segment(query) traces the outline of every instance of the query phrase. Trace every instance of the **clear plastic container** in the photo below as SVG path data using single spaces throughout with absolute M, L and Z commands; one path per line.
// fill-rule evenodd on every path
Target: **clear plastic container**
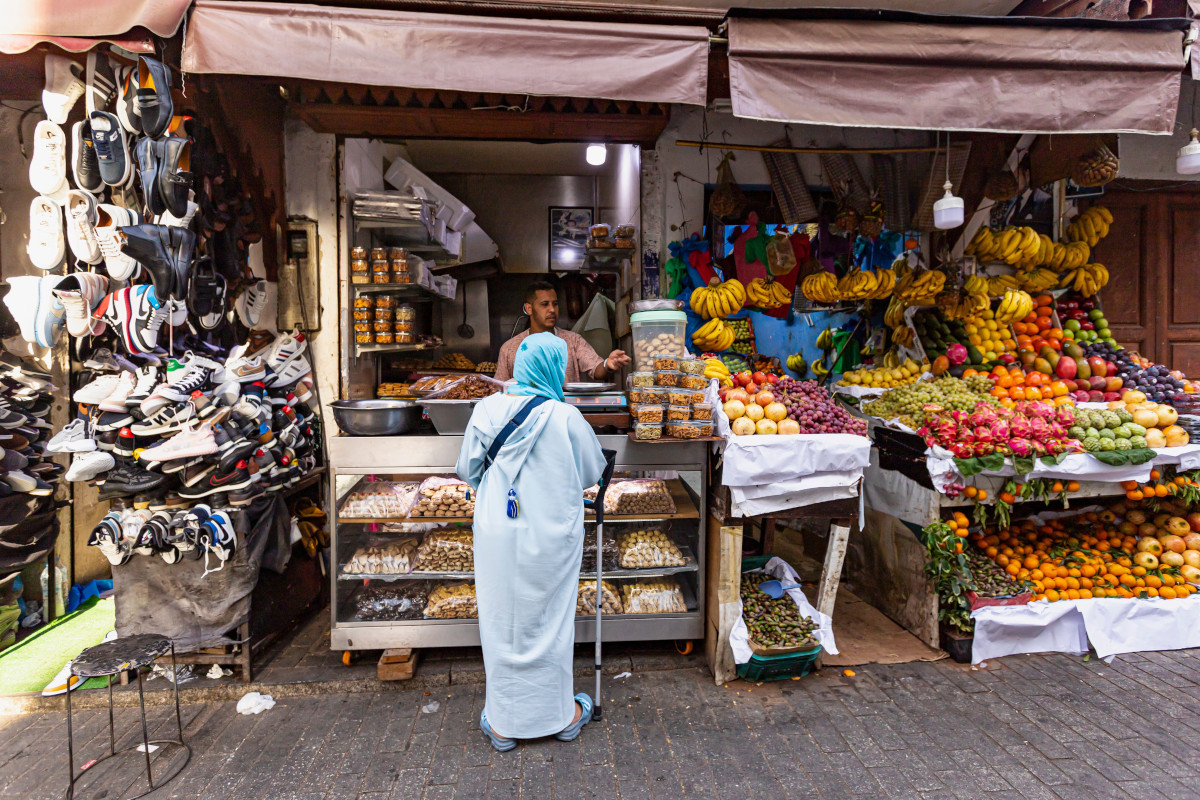
M 664 417 L 664 406 L 657 404 L 652 405 L 646 404 L 634 405 L 632 411 L 634 420 L 638 423 L 648 423 L 661 424 Z
M 687 405 L 670 405 L 667 409 L 667 419 L 673 422 L 690 420 L 691 416 L 691 408 Z
M 684 439 L 694 439 L 712 436 L 713 425 L 711 420 L 689 420 L 687 421 L 679 421 L 672 423 L 673 429 L 672 435 L 677 438 Z
M 661 387 L 679 387 L 683 373 L 673 370 L 660 370 L 655 372 L 657 385 Z
M 635 440 L 656 440 L 662 438 L 663 430 L 663 425 L 660 423 L 637 423 L 634 427 Z
M 630 402 L 636 404 L 658 404 L 663 405 L 669 403 L 669 391 L 666 387 L 651 386 L 647 387 L 636 387 L 630 390 Z
M 702 376 L 705 369 L 705 362 L 700 359 L 691 357 L 680 358 L 678 369 L 688 375 L 693 375 Z
M 402 304 L 396 308 L 395 314 L 396 320 L 404 320 L 408 321 L 415 320 L 415 310 L 413 306 L 406 304 Z
M 654 386 L 655 382 L 655 377 L 653 371 L 642 371 L 640 372 L 634 372 L 631 376 L 631 386 L 636 387 Z
M 690 374 L 682 373 L 680 380 L 679 385 L 690 390 L 702 391 L 708 386 L 708 380 L 701 375 Z
M 680 358 L 686 355 L 685 336 L 687 317 L 683 311 L 658 310 L 633 313 L 630 317 L 630 324 L 634 343 L 633 348 L 634 366 L 637 371 L 653 369 L 653 359 L 655 355 L 662 354 Z
M 713 413 L 713 404 L 709 403 L 697 402 L 692 405 L 692 416 L 694 420 L 701 421 L 711 421 Z
M 686 390 L 671 388 L 668 392 L 668 401 L 669 405 L 680 406 L 687 406 L 691 404 L 692 400 L 692 391 Z

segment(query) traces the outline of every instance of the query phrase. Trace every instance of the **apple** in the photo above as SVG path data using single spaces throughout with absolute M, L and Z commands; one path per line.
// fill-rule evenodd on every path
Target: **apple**
M 733 376 L 735 381 L 741 386 L 746 387 L 751 381 L 751 377 L 749 372 L 744 371 L 736 373 L 737 374 Z
M 761 386 L 762 384 L 766 382 L 766 377 L 764 373 L 760 371 L 754 371 L 751 376 L 751 380 L 756 384 Z
M 1088 402 L 1104 402 L 1104 397 L 1102 392 L 1094 390 L 1088 393 Z
M 766 390 L 761 390 L 753 398 L 758 405 L 765 407 L 775 402 L 775 398 L 774 394 Z
M 767 375 L 767 382 L 772 385 L 776 384 L 779 380 L 779 376 L 775 374 L 771 373 Z
M 1081 320 L 1080 325 L 1081 329 L 1085 331 L 1091 331 L 1095 329 L 1094 323 L 1088 320 Z

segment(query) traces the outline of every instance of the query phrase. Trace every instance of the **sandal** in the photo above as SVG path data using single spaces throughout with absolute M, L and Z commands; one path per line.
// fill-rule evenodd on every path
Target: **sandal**
M 512 750 L 517 746 L 517 741 L 513 739 L 501 737 L 493 732 L 486 718 L 486 712 L 483 710 L 480 717 L 480 729 L 489 740 L 494 748 L 500 752 L 506 752 Z
M 579 704 L 582 710 L 580 718 L 555 735 L 556 739 L 566 742 L 571 741 L 578 737 L 583 727 L 591 721 L 593 712 L 593 703 L 589 695 L 585 693 L 580 693 L 574 696 L 575 702 Z

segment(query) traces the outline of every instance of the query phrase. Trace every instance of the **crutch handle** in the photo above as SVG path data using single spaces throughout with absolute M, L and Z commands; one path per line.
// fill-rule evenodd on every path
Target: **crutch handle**
M 585 501 L 585 506 L 594 509 L 597 524 L 602 524 L 604 512 L 604 497 L 611 481 L 615 466 L 616 450 L 602 449 L 605 460 L 605 467 L 599 482 L 596 498 L 592 501 Z

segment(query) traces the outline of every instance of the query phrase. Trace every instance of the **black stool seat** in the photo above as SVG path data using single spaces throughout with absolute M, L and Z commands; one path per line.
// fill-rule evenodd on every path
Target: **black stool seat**
M 107 642 L 85 649 L 74 661 L 72 670 L 74 674 L 84 678 L 100 677 L 112 675 L 152 664 L 156 659 L 171 652 L 171 640 L 167 637 L 155 634 L 140 634 Z

